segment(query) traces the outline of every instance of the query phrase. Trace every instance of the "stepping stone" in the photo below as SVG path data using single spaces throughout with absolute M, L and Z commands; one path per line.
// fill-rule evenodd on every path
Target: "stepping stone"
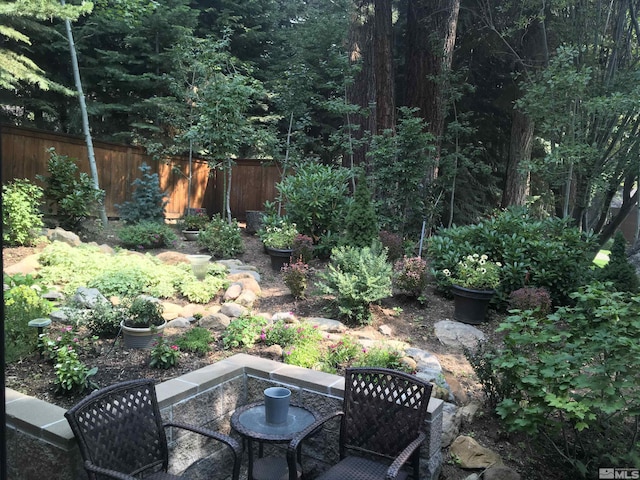
M 484 333 L 478 329 L 470 325 L 454 321 L 446 320 L 437 322 L 434 326 L 435 334 L 439 341 L 445 346 L 460 350 L 464 348 L 475 349 L 479 341 L 484 341 L 485 337 Z

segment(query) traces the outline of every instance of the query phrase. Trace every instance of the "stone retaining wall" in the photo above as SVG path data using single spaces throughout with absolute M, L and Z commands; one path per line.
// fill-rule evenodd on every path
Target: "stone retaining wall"
M 284 386 L 292 390 L 292 402 L 312 409 L 321 414 L 327 414 L 340 408 L 344 391 L 344 377 L 337 376 L 243 354 L 238 354 L 216 363 L 157 385 L 156 389 L 162 414 L 166 419 L 198 425 L 231 434 L 240 440 L 238 435 L 231 431 L 230 418 L 235 409 L 248 403 L 262 400 L 264 388 L 275 385 Z M 61 407 L 6 389 L 6 417 L 8 448 L 8 480 L 28 480 L 39 477 L 45 471 L 49 480 L 86 479 L 78 449 Z M 170 431 L 169 436 L 172 446 L 171 471 L 178 473 L 188 468 L 194 478 L 202 478 L 204 472 L 211 473 L 210 465 L 219 459 L 220 449 L 202 442 L 199 436 Z M 442 400 L 431 398 L 427 423 L 428 440 L 422 450 L 421 478 L 428 480 L 438 478 L 441 463 Z M 303 445 L 305 471 L 312 473 L 337 459 L 337 434 L 339 426 L 336 421 Z M 269 447 L 284 449 L 286 445 Z M 188 467 L 195 459 L 197 464 Z

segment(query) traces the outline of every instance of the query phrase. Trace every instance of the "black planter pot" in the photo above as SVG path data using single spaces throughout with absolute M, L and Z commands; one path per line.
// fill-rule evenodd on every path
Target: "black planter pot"
M 270 256 L 272 269 L 279 272 L 284 265 L 291 262 L 292 249 L 278 249 L 269 247 L 265 247 L 267 252 Z
M 451 290 L 454 297 L 454 320 L 464 323 L 471 324 L 480 324 L 484 322 L 489 304 L 495 292 L 494 290 L 477 290 L 461 287 L 457 285 L 452 285 Z

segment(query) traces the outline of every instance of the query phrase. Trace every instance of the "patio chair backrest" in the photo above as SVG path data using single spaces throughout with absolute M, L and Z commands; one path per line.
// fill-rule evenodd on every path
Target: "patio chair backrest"
M 81 401 L 65 413 L 76 438 L 84 460 L 90 460 L 95 465 L 133 475 L 143 471 L 155 471 L 167 468 L 168 458 L 167 442 L 157 401 L 153 380 L 142 379 L 123 382 L 95 392 Z
M 432 385 L 414 376 L 390 369 L 378 368 L 348 368 L 345 375 L 345 390 L 343 407 L 344 415 L 342 420 L 340 442 L 340 454 L 343 459 L 347 450 L 373 454 L 391 459 L 395 458 L 400 452 L 424 430 L 424 423 L 431 393 Z

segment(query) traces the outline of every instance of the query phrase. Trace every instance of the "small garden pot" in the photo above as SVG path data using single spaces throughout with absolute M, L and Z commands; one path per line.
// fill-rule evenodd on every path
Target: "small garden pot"
M 209 262 L 210 258 L 211 260 L 211 255 L 188 255 L 187 257 L 191 264 L 192 270 L 194 274 L 198 280 L 203 280 L 206 276 L 208 270 Z
M 291 263 L 292 249 L 279 249 L 268 247 L 266 247 L 266 251 L 270 256 L 272 269 L 279 272 L 284 265 Z
M 125 348 L 142 349 L 151 349 L 159 337 L 162 337 L 164 329 L 166 325 L 166 321 L 161 325 L 152 328 L 130 327 L 126 326 L 123 321 L 121 325 Z
M 281 424 L 287 421 L 288 412 L 290 404 L 291 391 L 289 389 L 282 387 L 270 387 L 264 390 L 265 414 L 266 422 L 270 424 Z
M 484 322 L 489 304 L 496 290 L 477 290 L 466 288 L 456 285 L 452 285 L 451 290 L 454 297 L 454 320 L 464 323 L 471 324 L 480 324 Z
M 186 241 L 196 241 L 198 238 L 199 234 L 199 230 L 182 230 L 182 233 Z

